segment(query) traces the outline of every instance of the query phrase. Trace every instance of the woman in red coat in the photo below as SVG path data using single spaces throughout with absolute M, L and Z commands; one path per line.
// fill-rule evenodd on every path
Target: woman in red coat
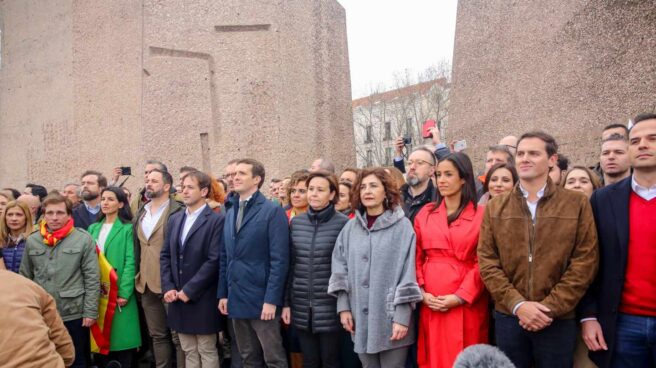
M 416 216 L 414 225 L 417 238 L 416 273 L 419 285 L 422 289 L 424 298 L 420 311 L 418 346 L 418 366 L 424 368 L 451 368 L 458 354 L 469 345 L 486 343 L 488 339 L 488 297 L 479 272 L 476 251 L 481 223 L 484 211 L 482 207 L 477 205 L 473 171 L 470 159 L 464 153 L 453 153 L 443 159 L 438 163 L 436 172 L 438 193 L 435 203 L 427 204 Z

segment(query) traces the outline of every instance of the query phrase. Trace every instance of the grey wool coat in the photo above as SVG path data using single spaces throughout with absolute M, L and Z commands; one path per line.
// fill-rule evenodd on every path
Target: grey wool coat
M 348 222 L 339 235 L 332 256 L 332 274 L 329 282 L 328 293 L 337 298 L 337 312 L 351 310 L 355 325 L 354 352 L 373 354 L 410 345 L 415 341 L 414 324 L 411 319 L 416 302 L 422 301 L 422 294 L 416 281 L 415 264 L 415 235 L 412 224 L 405 216 L 402 207 L 398 206 L 393 210 L 386 210 L 375 222 L 371 229 L 367 229 L 366 217 L 357 210 L 355 218 Z M 408 333 L 404 339 L 391 342 L 392 326 L 394 322 L 409 327 Z

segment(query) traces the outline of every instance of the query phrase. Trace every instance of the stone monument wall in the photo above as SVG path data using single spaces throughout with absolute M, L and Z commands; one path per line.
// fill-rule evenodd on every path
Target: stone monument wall
M 144 0 L 83 1 L 79 0 L 0 0 L 0 25 L 2 32 L 2 57 L 0 71 L 0 185 L 21 187 L 29 180 L 55 189 L 90 167 L 108 173 L 115 166 L 132 166 L 135 177 L 127 182 L 132 188 L 141 185 L 143 164 L 147 158 L 161 159 L 175 172 L 180 166 L 189 165 L 219 174 L 229 159 L 250 156 L 264 163 L 269 177 L 285 175 L 298 168 L 307 168 L 314 157 L 325 156 L 342 165 L 354 165 L 355 157 L 350 109 L 351 95 L 344 9 L 334 0 L 303 1 L 209 0 L 176 1 Z
M 612 122 L 625 122 L 639 112 L 650 112 L 656 109 L 656 25 L 656 7 L 652 0 L 619 1 L 615 0 L 534 1 L 460 0 L 458 6 L 453 71 L 453 88 L 450 100 L 449 139 L 467 139 L 472 159 L 482 167 L 482 159 L 488 146 L 508 134 L 519 134 L 532 129 L 541 129 L 553 134 L 559 143 L 562 152 L 571 158 L 572 163 L 593 164 L 598 160 L 601 129 Z

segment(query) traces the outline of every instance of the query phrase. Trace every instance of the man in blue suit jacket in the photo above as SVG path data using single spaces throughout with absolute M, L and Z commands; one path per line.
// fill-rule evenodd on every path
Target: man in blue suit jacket
M 279 322 L 289 262 L 289 232 L 287 218 L 282 208 L 264 197 L 259 191 L 265 179 L 265 171 L 263 165 L 257 161 L 249 159 L 242 159 L 237 162 L 235 176 L 233 180 L 234 190 L 238 195 L 231 198 L 232 204 L 227 212 L 224 230 L 224 243 L 221 250 L 218 294 L 220 312 L 232 318 L 237 342 L 244 367 L 260 367 L 265 365 L 271 368 L 287 368 L 287 361 L 281 338 Z
M 173 214 L 169 219 L 165 242 L 160 255 L 161 284 L 165 302 L 169 303 L 167 319 L 169 327 L 178 334 L 187 367 L 219 367 L 218 352 L 216 348 L 217 334 L 220 330 L 220 315 L 216 308 L 216 291 L 218 280 L 219 255 L 222 244 L 224 217 L 212 211 L 205 202 L 210 190 L 211 181 L 209 176 L 202 172 L 192 171 L 184 176 L 182 196 L 187 209 Z
M 607 187 L 595 191 L 590 198 L 597 228 L 600 248 L 600 270 L 594 282 L 578 306 L 581 318 L 583 339 L 590 350 L 590 357 L 600 368 L 613 367 L 623 368 L 652 367 L 656 364 L 656 349 L 652 342 L 656 332 L 656 272 L 653 267 L 656 262 L 656 177 L 656 114 L 643 114 L 634 119 L 635 123 L 629 134 L 629 154 L 634 171 L 633 175 Z

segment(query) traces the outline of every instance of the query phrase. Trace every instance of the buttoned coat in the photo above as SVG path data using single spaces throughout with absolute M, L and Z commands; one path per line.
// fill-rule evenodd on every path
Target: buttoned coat
M 239 196 L 231 197 L 226 216 L 226 221 L 223 231 L 225 240 L 222 249 L 218 298 L 228 298 L 228 314 L 230 318 L 249 319 L 259 319 L 264 303 L 276 305 L 278 314 L 283 304 L 284 293 L 289 265 L 289 228 L 287 216 L 281 207 L 268 200 L 258 190 L 248 202 L 240 229 L 236 231 L 236 222 L 239 206 Z
M 415 234 L 400 205 L 393 210 L 387 210 L 377 218 L 371 229 L 367 228 L 367 220 L 361 212 L 357 210 L 355 219 L 348 222 L 339 235 L 332 255 L 332 274 L 329 282 L 328 293 L 337 298 L 337 313 L 344 311 L 351 311 L 355 323 L 354 348 L 355 353 L 375 354 L 380 352 L 410 345 L 415 341 L 415 323 L 411 320 L 415 303 L 422 300 L 422 295 L 416 281 L 415 260 Z M 393 323 L 397 323 L 409 328 L 406 337 L 400 340 L 391 341 Z
M 212 334 L 220 331 L 220 317 L 216 295 L 219 267 L 219 253 L 223 242 L 222 237 L 224 221 L 223 215 L 213 212 L 210 207 L 206 205 L 195 221 L 187 234 L 185 242 L 181 243 L 181 235 L 186 216 L 186 211 L 179 212 L 171 216 L 168 222 L 167 236 L 160 255 L 161 281 L 163 294 L 171 290 L 182 291 L 190 298 L 189 302 L 185 303 L 180 300 L 174 302 L 169 305 L 167 318 L 169 327 L 174 331 L 185 334 L 198 335 Z
M 467 204 L 457 219 L 449 224 L 445 200 L 437 207 L 432 203 L 425 206 L 416 217 L 414 226 L 417 237 L 416 269 L 418 284 L 428 293 L 434 296 L 454 294 L 464 300 L 464 304 L 450 309 L 446 312 L 434 311 L 422 304 L 420 308 L 420 320 L 417 361 L 419 366 L 433 368 L 452 367 L 459 353 L 469 345 L 488 343 L 489 298 L 479 272 L 476 251 L 484 209 L 481 205 L 474 209 L 473 203 Z

